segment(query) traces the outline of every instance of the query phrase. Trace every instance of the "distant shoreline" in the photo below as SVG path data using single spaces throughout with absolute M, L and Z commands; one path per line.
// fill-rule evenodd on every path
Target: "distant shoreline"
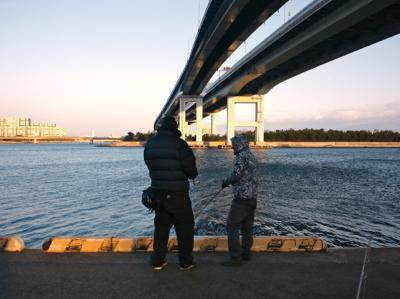
M 119 141 L 119 138 L 99 137 L 87 137 L 71 136 L 66 137 L 0 137 L 0 144 L 31 144 L 54 143 L 97 143 L 112 142 Z
M 264 143 L 255 145 L 251 142 L 251 147 L 255 149 L 282 148 L 400 148 L 400 142 L 368 142 L 360 141 L 362 142 L 344 141 L 265 141 Z M 121 141 L 114 139 L 107 139 L 84 137 L 49 138 L 0 138 L 0 144 L 54 144 L 77 143 L 86 143 L 93 144 L 99 147 L 142 147 L 145 145 L 145 141 Z M 222 149 L 231 147 L 223 141 L 212 141 L 208 142 L 206 141 L 201 144 L 199 144 L 193 141 L 188 141 L 188 144 L 193 148 L 201 148 L 205 149 L 212 148 L 218 148 Z
M 267 141 L 262 144 L 255 145 L 251 143 L 251 147 L 255 149 L 272 148 L 400 148 L 400 142 L 345 142 L 341 141 L 335 142 L 330 141 L 328 142 L 302 141 Z M 201 144 L 196 144 L 196 142 L 190 141 L 187 143 L 193 148 L 202 148 L 206 149 L 211 148 L 228 148 L 231 146 L 227 146 L 225 142 L 204 142 Z M 100 145 L 98 146 L 119 147 L 144 147 L 145 142 L 134 141 L 132 142 L 124 142 L 120 141 L 104 145 Z

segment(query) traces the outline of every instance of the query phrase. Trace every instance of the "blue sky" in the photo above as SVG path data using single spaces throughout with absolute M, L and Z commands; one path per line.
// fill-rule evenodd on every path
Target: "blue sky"
M 208 1 L 204 0 L 168 1 L 131 1 L 0 0 L 0 116 L 31 117 L 34 121 L 55 123 L 67 129 L 68 135 L 89 135 L 93 129 L 97 135 L 122 134 L 128 131 L 146 131 L 152 129 L 153 122 L 170 93 L 186 61 L 201 18 Z M 400 130 L 400 114 L 399 77 L 400 61 L 397 54 L 400 49 L 400 37 L 396 36 L 307 72 L 278 85 L 265 96 L 265 124 L 267 129 L 288 128 L 388 129 Z M 224 65 L 230 66 L 310 1 L 306 0 L 292 0 L 248 39 Z M 219 118 L 220 133 L 224 133 L 225 112 L 221 112 Z M 252 107 L 245 107 L 244 111 L 251 112 Z M 243 113 L 239 117 L 248 117 Z

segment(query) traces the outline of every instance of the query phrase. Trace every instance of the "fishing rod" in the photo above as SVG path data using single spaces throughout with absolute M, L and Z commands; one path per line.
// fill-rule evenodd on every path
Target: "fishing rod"
M 209 198 L 206 203 L 204 207 L 200 210 L 197 211 L 194 217 L 196 219 L 199 215 L 202 210 L 206 207 L 221 193 L 224 188 L 220 188 L 216 193 L 212 193 L 208 195 L 207 195 L 203 198 Z

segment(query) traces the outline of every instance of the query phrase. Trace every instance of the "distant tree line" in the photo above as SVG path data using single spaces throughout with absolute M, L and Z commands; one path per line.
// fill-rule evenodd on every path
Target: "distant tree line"
M 124 141 L 146 141 L 155 135 L 155 132 L 150 132 L 144 133 L 138 132 L 136 133 L 128 132 L 127 135 L 122 137 L 121 140 Z
M 349 130 L 343 131 L 339 130 L 309 129 L 302 129 L 298 130 L 292 129 L 285 130 L 265 131 L 264 136 L 264 141 L 346 141 L 381 142 L 400 142 L 400 132 L 396 132 L 389 130 L 376 130 L 372 131 L 362 130 Z M 126 136 L 122 137 L 122 141 L 146 141 L 156 134 L 152 132 L 143 133 L 139 132 L 135 133 L 129 132 Z M 203 136 L 203 141 L 226 141 L 226 135 L 213 135 L 207 134 Z M 246 135 L 247 139 L 251 141 L 255 139 L 255 131 L 243 131 L 239 133 Z M 195 135 L 186 136 L 188 141 L 195 141 Z
M 226 139 L 226 135 L 218 135 L 220 134 L 214 135 L 210 134 L 207 134 L 203 135 L 203 141 L 225 141 Z M 186 139 L 186 140 L 191 141 L 195 141 L 197 136 L 189 134 Z
M 309 129 L 304 129 L 298 130 L 291 129 L 287 130 L 265 131 L 263 139 L 271 141 L 349 141 L 380 142 L 391 142 L 400 141 L 400 133 L 388 130 L 379 131 L 379 130 L 370 131 L 364 130 L 351 130 L 343 131 L 339 130 Z

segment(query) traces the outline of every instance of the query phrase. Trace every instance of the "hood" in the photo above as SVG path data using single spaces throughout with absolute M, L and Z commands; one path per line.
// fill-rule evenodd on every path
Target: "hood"
M 249 144 L 245 136 L 241 135 L 231 138 L 231 140 L 234 151 L 235 156 L 236 155 L 241 152 L 249 149 Z
M 178 125 L 174 117 L 169 115 L 165 116 L 164 116 L 160 123 L 160 125 L 157 129 L 158 132 L 170 132 L 178 136 L 179 137 L 181 136 L 181 132 L 178 129 Z
M 166 115 L 161 119 L 159 127 L 158 126 L 157 130 L 161 129 L 164 130 L 169 130 L 173 131 L 177 129 L 178 129 L 178 125 L 174 117 L 170 115 Z

